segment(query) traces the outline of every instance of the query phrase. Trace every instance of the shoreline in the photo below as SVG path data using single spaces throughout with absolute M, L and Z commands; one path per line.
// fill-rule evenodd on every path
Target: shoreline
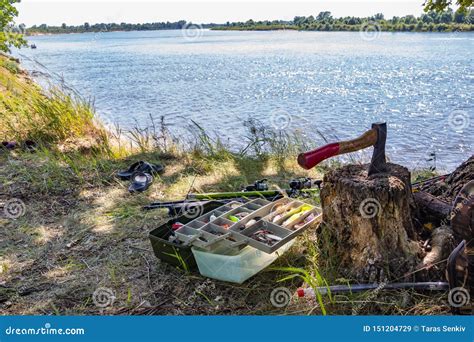
M 337 33 L 358 33 L 362 31 L 356 30 L 305 30 L 293 29 L 289 28 L 287 29 L 204 29 L 204 31 L 227 32 L 278 32 L 282 31 L 303 32 L 321 32 L 330 33 L 328 32 Z M 138 32 L 149 32 L 172 31 L 182 31 L 180 30 L 115 30 L 113 31 L 99 31 L 77 32 L 51 33 L 40 33 L 36 32 L 27 34 L 24 36 L 29 37 L 53 36 L 64 35 L 89 34 L 94 34 L 98 33 L 103 34 L 111 33 Z M 459 34 L 466 34 L 474 32 L 474 24 L 472 29 L 468 31 L 420 31 L 414 30 L 410 31 L 392 30 L 382 30 L 378 32 L 385 33 L 423 33 L 432 34 L 450 34 L 454 33 Z
M 333 29 L 329 30 L 325 29 L 303 29 L 296 27 L 289 27 L 275 28 L 260 28 L 238 27 L 224 27 L 204 28 L 199 30 L 206 31 L 217 31 L 221 32 L 226 31 L 251 32 L 265 32 L 284 31 L 307 32 L 352 32 L 356 33 L 365 31 L 360 28 L 348 29 Z M 100 33 L 102 34 L 118 32 L 148 32 L 171 31 L 181 31 L 184 29 L 159 29 L 157 30 L 99 30 L 80 32 L 28 32 L 24 35 L 27 37 L 50 36 L 57 35 L 84 34 L 89 34 Z M 369 32 L 398 33 L 438 33 L 442 34 L 444 33 L 448 34 L 455 33 L 470 33 L 474 32 L 474 24 L 470 24 L 469 30 L 459 30 L 457 26 L 453 29 L 441 30 L 424 30 L 420 29 L 402 30 L 386 29 L 380 28 Z

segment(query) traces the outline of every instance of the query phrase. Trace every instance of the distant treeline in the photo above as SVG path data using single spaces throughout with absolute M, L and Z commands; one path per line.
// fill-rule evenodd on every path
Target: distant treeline
M 377 14 L 373 16 L 364 18 L 354 17 L 348 17 L 334 18 L 329 11 L 320 12 L 317 16 L 297 16 L 291 21 L 276 20 L 272 21 L 259 21 L 249 20 L 245 22 L 228 22 L 224 24 L 202 24 L 196 26 L 216 30 L 280 30 L 284 29 L 316 31 L 359 31 L 369 25 L 371 30 L 392 31 L 415 31 L 420 32 L 439 31 L 474 31 L 474 10 L 467 12 L 453 12 L 452 8 L 443 12 L 430 12 L 417 17 L 410 15 L 385 19 L 383 14 Z M 170 30 L 197 27 L 192 24 L 182 20 L 177 22 L 163 22 L 139 24 L 118 23 L 102 23 L 90 25 L 88 22 L 78 26 L 69 26 L 65 23 L 60 26 L 36 25 L 27 29 L 27 34 L 48 34 L 93 32 Z
M 191 23 L 186 22 L 185 19 L 177 22 L 162 22 L 138 24 L 120 23 L 121 24 L 113 23 L 100 23 L 92 25 L 86 22 L 82 25 L 76 26 L 70 26 L 64 23 L 60 26 L 49 26 L 45 24 L 39 25 L 35 25 L 27 29 L 27 34 L 50 34 L 73 33 L 98 32 L 117 31 L 141 31 L 164 30 L 174 30 L 188 27 L 192 28 L 194 27 L 213 28 L 211 27 L 221 26 L 217 24 L 207 24 L 195 26 Z
M 445 31 L 472 31 L 474 28 L 474 10 L 467 12 L 454 12 L 451 8 L 442 13 L 430 12 L 417 17 L 410 15 L 399 17 L 396 16 L 390 19 L 385 19 L 384 14 L 377 14 L 373 16 L 364 18 L 354 17 L 348 17 L 334 18 L 329 11 L 321 12 L 316 16 L 296 16 L 293 21 L 284 21 L 280 20 L 268 21 L 257 21 L 249 20 L 245 22 L 228 22 L 224 25 L 211 28 L 215 30 L 281 30 L 286 29 L 314 31 L 358 31 L 367 27 L 371 30 L 392 31 L 412 31 L 423 32 L 436 31 L 440 32 Z

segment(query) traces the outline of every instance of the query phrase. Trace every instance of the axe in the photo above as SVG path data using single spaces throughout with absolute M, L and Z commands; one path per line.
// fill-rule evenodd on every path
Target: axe
M 368 175 L 384 172 L 386 171 L 386 163 L 385 148 L 387 133 L 387 127 L 386 123 L 373 123 L 371 129 L 356 139 L 329 144 L 311 151 L 299 154 L 298 157 L 298 164 L 305 169 L 309 170 L 323 161 L 331 157 L 360 150 L 372 146 L 374 147 L 372 158 L 368 171 Z

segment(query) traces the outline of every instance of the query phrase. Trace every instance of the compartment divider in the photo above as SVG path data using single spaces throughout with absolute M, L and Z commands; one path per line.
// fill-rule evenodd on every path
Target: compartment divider
M 216 209 L 190 222 L 176 231 L 177 238 L 187 246 L 192 245 L 199 248 L 216 251 L 220 250 L 233 249 L 243 246 L 248 245 L 266 253 L 272 253 L 293 239 L 311 225 L 312 221 L 305 224 L 298 229 L 294 230 L 294 226 L 302 222 L 311 214 L 316 214 L 315 220 L 321 216 L 320 209 L 304 202 L 285 197 L 274 202 L 258 199 L 245 204 L 234 202 L 240 206 L 234 209 L 228 205 Z M 300 210 L 305 205 L 312 207 L 287 227 L 281 226 L 285 221 Z M 269 230 L 268 234 L 277 236 L 280 240 L 268 238 L 263 235 L 256 239 L 252 235 L 259 230 Z M 249 213 L 238 222 L 230 221 L 227 217 L 242 212 Z M 272 222 L 272 217 L 284 213 L 276 222 Z M 218 217 L 207 224 L 203 219 L 210 220 L 211 215 Z M 248 227 L 245 226 L 252 220 L 257 220 Z

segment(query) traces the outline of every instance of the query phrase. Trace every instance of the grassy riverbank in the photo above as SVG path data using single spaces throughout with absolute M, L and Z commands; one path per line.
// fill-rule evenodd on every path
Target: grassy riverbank
M 154 200 L 182 199 L 188 191 L 229 191 L 260 178 L 268 178 L 271 185 L 284 187 L 289 179 L 300 176 L 320 177 L 325 169 L 307 172 L 297 167 L 294 159 L 299 137 L 269 134 L 258 155 L 232 152 L 225 146 L 195 126 L 195 144 L 184 147 L 177 144 L 164 123 L 153 129 L 128 132 L 106 130 L 97 119 L 91 104 L 58 88 L 46 94 L 26 76 L 14 60 L 0 56 L 0 140 L 34 140 L 40 147 L 33 153 L 19 149 L 0 152 L 0 202 L 3 207 L 8 200 L 16 198 L 25 203 L 25 215 L 15 219 L 0 215 L 0 314 L 270 314 L 322 314 L 322 308 L 316 301 L 294 301 L 286 308 L 274 308 L 269 301 L 270 291 L 282 285 L 294 290 L 304 282 L 297 279 L 277 282 L 288 273 L 268 269 L 242 285 L 234 285 L 204 278 L 195 273 L 186 273 L 156 260 L 148 240 L 148 232 L 166 219 L 166 211 L 142 211 L 142 206 Z M 324 298 L 324 309 L 330 314 L 351 314 L 355 306 L 359 314 L 444 314 L 450 310 L 442 295 L 428 295 L 407 291 L 388 293 L 348 295 Z M 297 267 L 308 271 L 313 278 L 320 274 L 331 284 L 344 284 L 348 280 L 341 278 L 334 260 L 329 257 L 330 245 L 320 248 L 323 235 L 309 230 L 274 266 L 281 267 Z M 143 194 L 129 195 L 126 183 L 115 179 L 114 174 L 134 161 L 143 159 L 163 163 L 167 171 L 156 180 L 150 190 Z M 98 308 L 92 301 L 92 293 L 101 287 L 112 289 L 116 297 L 114 305 L 105 309 Z M 254 125 L 249 133 L 257 134 Z

